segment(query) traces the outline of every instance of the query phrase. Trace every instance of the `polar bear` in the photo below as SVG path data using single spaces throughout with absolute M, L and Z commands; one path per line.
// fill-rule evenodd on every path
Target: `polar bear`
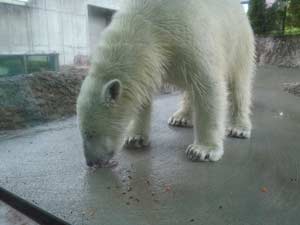
M 218 161 L 223 156 L 223 140 L 227 131 L 228 136 L 243 138 L 249 138 L 251 131 L 250 110 L 252 81 L 254 70 L 254 36 L 247 17 L 243 10 L 239 0 L 128 0 L 114 16 L 112 22 L 103 33 L 93 59 L 89 74 L 83 82 L 77 102 L 77 111 L 86 160 L 89 166 L 107 166 L 115 151 L 121 148 L 125 139 L 125 145 L 129 147 L 142 147 L 149 144 L 150 119 L 152 96 L 161 86 L 162 82 L 168 82 L 183 90 L 183 100 L 180 108 L 169 120 L 169 125 L 180 126 L 193 126 L 194 132 L 194 142 L 187 147 L 186 152 L 188 159 L 195 161 Z

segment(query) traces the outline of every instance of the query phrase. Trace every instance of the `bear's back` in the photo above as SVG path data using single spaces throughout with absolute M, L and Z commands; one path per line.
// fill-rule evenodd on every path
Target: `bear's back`
M 173 34 L 176 32 L 176 29 L 180 32 L 187 29 L 192 30 L 193 34 L 197 34 L 197 31 L 200 35 L 204 32 L 209 32 L 217 36 L 223 35 L 227 36 L 228 33 L 235 32 L 237 28 L 240 32 L 244 32 L 248 33 L 251 29 L 246 15 L 241 5 L 239 0 L 221 0 L 223 1 L 215 0 L 127 0 L 121 8 L 120 14 L 129 14 L 138 15 L 156 26 L 165 30 Z

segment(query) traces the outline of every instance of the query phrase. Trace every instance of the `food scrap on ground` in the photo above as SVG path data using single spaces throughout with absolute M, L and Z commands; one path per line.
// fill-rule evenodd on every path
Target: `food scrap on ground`
M 172 189 L 170 185 L 166 185 L 165 188 L 165 192 L 171 192 L 172 190 Z
M 97 210 L 94 208 L 90 208 L 86 210 L 87 211 L 83 213 L 90 217 L 94 216 Z
M 261 190 L 261 192 L 265 193 L 269 191 L 268 190 L 266 187 L 262 187 Z

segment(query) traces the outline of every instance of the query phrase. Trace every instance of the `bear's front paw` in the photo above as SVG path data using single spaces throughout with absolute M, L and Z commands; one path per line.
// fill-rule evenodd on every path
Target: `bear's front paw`
M 140 148 L 147 147 L 149 144 L 148 137 L 147 139 L 140 135 L 134 135 L 136 136 L 132 136 L 126 137 L 125 142 L 125 147 L 128 148 Z
M 185 127 L 192 127 L 193 125 L 191 119 L 187 116 L 179 114 L 175 114 L 169 118 L 168 123 L 168 124 L 172 126 Z
M 249 128 L 233 127 L 228 127 L 226 130 L 226 132 L 227 136 L 236 138 L 240 138 L 244 139 L 252 137 L 251 136 L 251 129 Z
M 192 161 L 217 161 L 221 159 L 223 155 L 224 152 L 222 148 L 220 146 L 219 148 L 204 146 L 202 145 L 192 144 L 188 146 L 188 147 L 186 150 L 186 154 L 188 159 Z

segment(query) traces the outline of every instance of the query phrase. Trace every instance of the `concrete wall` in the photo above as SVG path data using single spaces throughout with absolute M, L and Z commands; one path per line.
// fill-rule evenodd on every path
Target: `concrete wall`
M 97 7 L 89 5 L 88 8 L 88 23 L 89 41 L 90 55 L 93 55 L 94 51 L 95 50 L 102 32 L 107 26 L 110 22 L 114 11 Z
M 87 4 L 103 8 L 111 9 L 116 10 L 118 10 L 120 6 L 120 3 L 124 0 L 87 0 Z
M 89 34 L 88 5 L 112 9 L 117 9 L 119 4 L 116 0 L 54 0 L 30 0 L 27 6 L 22 6 L 0 3 L 0 54 L 47 53 L 57 52 L 60 56 L 60 64 L 72 64 L 75 55 L 88 55 L 90 46 L 94 44 L 89 45 Z M 93 37 L 91 41 L 95 42 Z M 95 22 L 94 19 L 89 21 Z M 101 29 L 96 30 L 101 32 Z

